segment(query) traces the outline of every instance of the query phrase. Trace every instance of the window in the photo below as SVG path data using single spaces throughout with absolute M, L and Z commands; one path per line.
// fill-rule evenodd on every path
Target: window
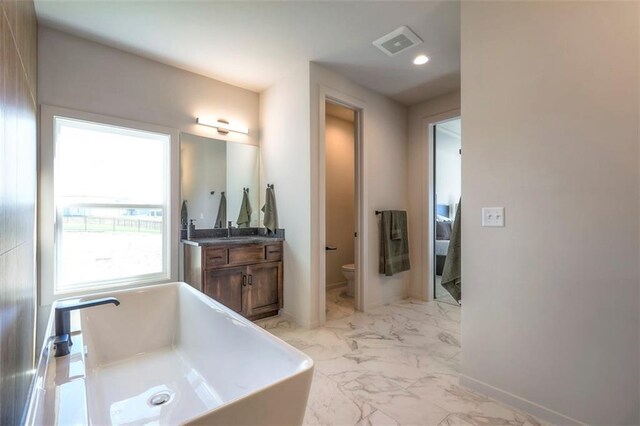
M 43 218 L 42 214 L 50 214 L 53 219 L 51 248 L 49 252 L 46 237 L 41 239 L 43 263 L 43 278 L 41 292 L 44 304 L 58 298 L 104 290 L 108 288 L 165 282 L 175 278 L 175 252 L 172 247 L 177 241 L 171 238 L 175 214 L 171 210 L 173 193 L 172 160 L 172 133 L 147 130 L 148 126 L 125 122 L 132 127 L 111 123 L 107 117 L 99 121 L 87 120 L 84 114 L 57 114 L 43 109 L 43 120 L 51 120 L 50 175 L 53 179 L 47 179 L 47 153 L 43 152 L 42 180 L 47 180 L 41 189 L 41 199 L 48 197 L 41 209 L 41 222 L 44 235 L 50 225 Z M 46 130 L 43 126 L 43 141 Z

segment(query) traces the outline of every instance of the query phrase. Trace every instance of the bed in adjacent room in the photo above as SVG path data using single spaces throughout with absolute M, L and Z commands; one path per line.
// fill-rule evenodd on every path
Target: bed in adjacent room
M 450 217 L 450 207 L 447 205 L 438 204 L 436 207 L 436 236 L 435 245 L 436 267 L 436 275 L 442 275 L 443 270 L 449 245 L 449 242 L 451 234 L 453 221 Z

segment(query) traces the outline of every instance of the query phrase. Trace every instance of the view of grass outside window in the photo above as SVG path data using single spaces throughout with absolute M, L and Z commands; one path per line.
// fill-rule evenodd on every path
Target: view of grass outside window
M 168 225 L 167 221 L 169 176 L 169 136 L 143 131 L 56 117 L 54 180 L 56 211 L 56 274 L 55 293 L 62 293 L 83 288 L 166 278 L 168 267 L 167 239 Z

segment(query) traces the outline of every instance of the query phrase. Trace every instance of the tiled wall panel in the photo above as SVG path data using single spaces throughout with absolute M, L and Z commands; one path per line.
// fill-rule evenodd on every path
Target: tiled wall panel
M 32 0 L 7 1 L 1 0 L 0 5 L 0 425 L 20 424 L 22 418 L 32 377 L 34 358 L 34 326 L 36 302 L 35 255 L 35 208 L 37 171 L 36 166 L 36 138 L 37 94 L 36 90 L 37 50 L 37 27 L 34 6 Z

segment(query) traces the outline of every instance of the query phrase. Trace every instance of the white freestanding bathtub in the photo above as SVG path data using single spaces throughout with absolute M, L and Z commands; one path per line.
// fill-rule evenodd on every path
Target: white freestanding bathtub
M 120 300 L 120 306 L 106 305 L 71 312 L 72 347 L 70 355 L 55 358 L 51 339 L 47 339 L 42 351 L 30 402 L 27 423 L 32 425 L 75 424 L 108 425 L 166 424 L 247 425 L 298 425 L 302 423 L 313 373 L 313 362 L 309 357 L 184 283 L 172 283 L 131 290 L 116 291 L 79 299 L 88 300 L 112 295 Z M 54 335 L 54 304 L 46 336 Z

